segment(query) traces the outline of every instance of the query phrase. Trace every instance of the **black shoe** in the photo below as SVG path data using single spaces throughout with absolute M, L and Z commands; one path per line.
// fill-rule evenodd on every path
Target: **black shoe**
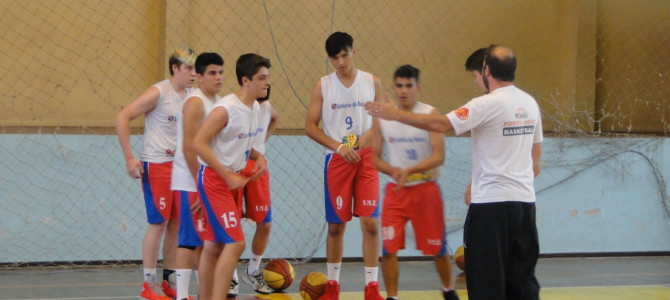
M 452 290 L 448 291 L 443 291 L 443 296 L 445 300 L 460 300 L 460 299 L 457 294 L 455 290 Z

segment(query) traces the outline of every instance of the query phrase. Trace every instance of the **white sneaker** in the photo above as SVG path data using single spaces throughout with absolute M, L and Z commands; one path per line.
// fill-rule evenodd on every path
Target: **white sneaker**
M 264 280 L 262 273 L 260 270 L 256 270 L 252 275 L 248 274 L 248 268 L 246 272 L 246 274 L 247 282 L 253 287 L 255 292 L 261 294 L 271 294 L 274 290 L 268 286 Z
M 227 294 L 227 297 L 236 297 L 239 293 L 239 283 L 238 281 L 233 279 L 230 284 L 229 287 Z

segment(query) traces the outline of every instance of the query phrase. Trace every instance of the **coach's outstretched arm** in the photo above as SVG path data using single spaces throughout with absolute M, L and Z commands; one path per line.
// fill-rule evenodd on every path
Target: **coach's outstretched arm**
M 378 117 L 383 119 L 395 121 L 430 131 L 446 133 L 452 131 L 453 127 L 449 119 L 445 115 L 427 114 L 417 114 L 406 111 L 402 111 L 397 109 L 394 104 L 382 102 L 365 102 L 365 108 L 370 115 L 374 117 Z

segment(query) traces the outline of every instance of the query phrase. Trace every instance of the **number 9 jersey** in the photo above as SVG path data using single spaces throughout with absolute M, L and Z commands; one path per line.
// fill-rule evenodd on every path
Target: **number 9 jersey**
M 368 131 L 372 125 L 372 117 L 368 115 L 363 107 L 364 103 L 374 101 L 375 97 L 375 87 L 373 75 L 357 69 L 357 75 L 352 85 L 348 88 L 343 85 L 338 78 L 335 72 L 321 78 L 321 90 L 323 98 L 322 113 L 323 130 L 329 137 L 358 150 L 358 141 L 362 135 Z M 326 154 L 334 152 L 330 149 L 326 149 Z

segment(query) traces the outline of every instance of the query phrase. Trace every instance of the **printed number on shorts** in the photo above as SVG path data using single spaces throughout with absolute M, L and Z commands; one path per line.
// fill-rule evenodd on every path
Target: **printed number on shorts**
M 407 154 L 409 160 L 417 160 L 418 157 L 416 149 L 407 149 L 405 150 Z
M 165 197 L 160 197 L 159 200 L 159 209 L 162 210 L 166 208 L 166 201 Z
M 225 213 L 221 215 L 222 220 L 223 218 L 224 226 L 225 228 L 236 227 L 237 225 L 237 220 L 235 216 L 235 212 L 233 211 L 231 212 Z
M 391 226 L 385 226 L 387 227 L 382 227 L 382 239 L 385 240 L 392 240 L 394 237 L 394 228 Z
M 336 199 L 336 208 L 339 209 L 337 210 L 342 209 L 343 203 L 342 197 L 340 196 L 339 195 Z
M 348 130 L 352 128 L 353 126 L 353 119 L 349 116 L 348 115 L 345 119 L 345 123 L 347 124 L 347 128 L 346 129 Z

